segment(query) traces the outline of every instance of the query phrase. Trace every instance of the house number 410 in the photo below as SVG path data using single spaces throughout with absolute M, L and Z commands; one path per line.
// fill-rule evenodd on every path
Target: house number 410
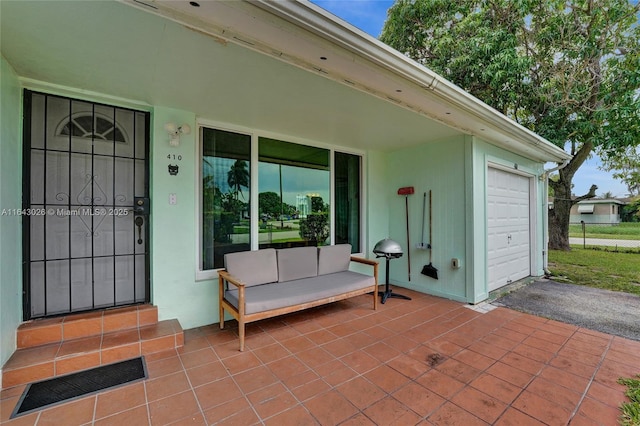
M 166 156 L 168 157 L 167 158 L 171 160 L 175 160 L 180 161 L 182 160 L 182 155 L 170 154 Z

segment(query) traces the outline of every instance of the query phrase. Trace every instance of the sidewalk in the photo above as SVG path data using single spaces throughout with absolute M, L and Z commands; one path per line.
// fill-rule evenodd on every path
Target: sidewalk
M 570 244 L 575 245 L 581 245 L 585 244 L 588 246 L 604 246 L 626 248 L 640 248 L 640 240 L 631 240 L 609 239 L 604 239 L 588 238 L 584 239 L 580 237 L 570 237 L 569 240 Z

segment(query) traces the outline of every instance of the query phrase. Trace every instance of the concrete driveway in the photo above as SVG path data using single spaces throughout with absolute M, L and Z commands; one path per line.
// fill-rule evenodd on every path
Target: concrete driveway
M 622 337 L 640 341 L 640 297 L 635 295 L 571 284 L 560 283 L 548 280 L 541 280 L 516 290 L 494 301 L 493 304 L 544 317 Z

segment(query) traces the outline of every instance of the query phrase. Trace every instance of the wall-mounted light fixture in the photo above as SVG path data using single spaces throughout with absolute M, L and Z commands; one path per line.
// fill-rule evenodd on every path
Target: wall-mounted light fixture
M 178 147 L 180 143 L 180 135 L 183 134 L 187 135 L 190 134 L 191 130 L 190 126 L 186 123 L 178 126 L 174 123 L 166 123 L 164 127 L 167 132 L 168 132 L 169 136 L 169 145 Z

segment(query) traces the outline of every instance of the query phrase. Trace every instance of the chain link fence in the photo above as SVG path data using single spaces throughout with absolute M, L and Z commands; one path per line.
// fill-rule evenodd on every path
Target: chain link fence
M 579 246 L 584 248 L 593 247 L 597 247 L 614 251 L 620 250 L 629 251 L 640 251 L 640 223 L 588 223 L 583 221 L 578 224 L 571 224 L 569 229 L 570 235 L 570 244 Z

